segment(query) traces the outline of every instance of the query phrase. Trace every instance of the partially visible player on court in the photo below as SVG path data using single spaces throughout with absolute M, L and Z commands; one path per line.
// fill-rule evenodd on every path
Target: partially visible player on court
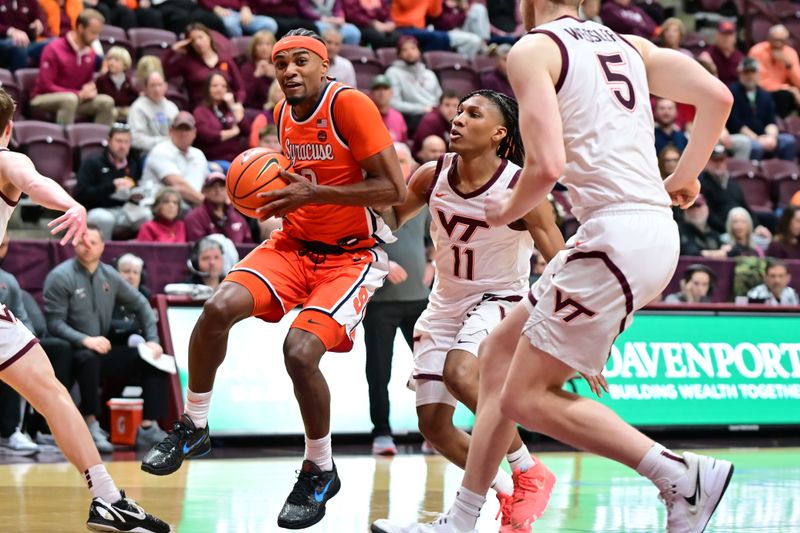
M 630 324 L 633 312 L 659 295 L 672 277 L 679 255 L 678 231 L 669 208 L 671 202 L 686 209 L 700 191 L 698 179 L 726 122 L 733 99 L 728 89 L 691 59 L 637 37 L 622 37 L 600 24 L 576 19 L 579 0 L 522 0 L 526 28 L 537 28 L 517 42 L 508 57 L 509 80 L 520 103 L 520 124 L 527 155 L 518 186 L 486 201 L 486 221 L 497 227 L 517 219 L 544 198 L 559 178 L 567 187 L 580 228 L 547 267 L 527 298 L 481 344 L 479 404 L 464 479 L 448 515 L 433 524 L 390 529 L 394 532 L 473 532 L 484 498 L 519 423 L 577 448 L 610 458 L 634 469 L 657 485 L 666 506 L 668 533 L 702 533 L 727 488 L 733 469 L 732 463 L 690 453 L 678 455 L 638 432 L 601 403 L 563 391 L 563 384 L 577 369 L 588 376 L 593 387 L 603 386 L 602 372 L 613 340 Z M 653 123 L 649 93 L 695 106 L 697 113 L 692 135 L 674 173 L 662 183 L 653 147 Z M 511 528 L 527 532 L 537 516 L 529 516 Z
M 480 90 L 462 97 L 451 126 L 449 153 L 417 170 L 410 181 L 407 201 L 384 214 L 391 227 L 398 227 L 415 216 L 427 203 L 432 217 L 431 235 L 435 248 L 436 280 L 426 309 L 416 323 L 414 334 L 414 380 L 419 428 L 425 439 L 454 464 L 465 468 L 470 436 L 453 425 L 453 416 L 457 400 L 475 412 L 478 393 L 478 345 L 527 293 L 531 257 L 535 244 L 548 262 L 565 244 L 557 225 L 552 207 L 546 199 L 519 220 L 506 226 L 491 227 L 485 222 L 484 203 L 490 195 L 512 188 L 519 177 L 524 153 L 519 133 L 517 102 L 495 91 Z M 518 500 L 527 487 L 541 485 L 540 494 L 549 494 L 554 482 L 553 474 L 531 454 L 516 434 L 507 455 L 514 477 L 499 468 L 492 484 L 501 503 L 503 525 L 509 525 L 512 493 Z M 546 496 L 537 501 L 542 511 L 548 502 Z M 379 529 L 384 520 L 374 526 Z
M 143 511 L 141 507 L 118 490 L 103 464 L 84 420 L 64 386 L 56 379 L 51 363 L 35 337 L 11 312 L 6 306 L 0 303 L 0 378 L 12 387 L 45 417 L 60 448 L 69 461 L 83 474 L 93 497 L 86 526 L 93 531 L 133 531 L 164 533 L 171 531 L 169 525 Z M 74 246 L 84 238 L 86 231 L 86 210 L 54 181 L 39 174 L 28 156 L 8 150 L 13 127 L 12 117 L 16 106 L 13 100 L 4 90 L 0 89 L 0 202 L 0 241 L 6 231 L 8 222 L 22 194 L 27 194 L 35 204 L 66 213 L 48 224 L 52 234 L 65 232 L 60 241 L 62 246 L 71 241 Z
M 228 332 L 235 323 L 252 315 L 274 323 L 298 305 L 303 305 L 284 342 L 284 362 L 292 381 L 305 427 L 306 451 L 299 477 L 278 517 L 278 526 L 294 529 L 309 527 L 323 518 L 327 501 L 337 493 L 341 484 L 331 454 L 330 427 L 330 393 L 318 363 L 327 350 L 349 351 L 357 324 L 362 320 L 366 304 L 388 273 L 388 257 L 376 244 L 393 240 L 391 232 L 371 207 L 384 207 L 403 202 L 407 190 L 392 140 L 374 103 L 363 93 L 326 78 L 329 62 L 325 43 L 314 33 L 303 29 L 290 31 L 272 48 L 276 77 L 287 98 L 276 106 L 274 114 L 283 152 L 292 162 L 296 174 L 281 173 L 291 184 L 277 192 L 259 193 L 268 203 L 260 209 L 264 217 L 283 216 L 283 228 L 236 265 L 206 304 L 191 336 L 189 351 L 189 380 L 185 413 L 168 437 L 144 456 L 142 469 L 161 476 L 178 470 L 184 458 L 210 452 L 207 419 L 215 373 L 225 356 Z

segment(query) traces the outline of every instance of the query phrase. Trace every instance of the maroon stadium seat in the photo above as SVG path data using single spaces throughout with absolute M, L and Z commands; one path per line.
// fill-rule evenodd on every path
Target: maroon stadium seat
M 74 185 L 72 148 L 61 126 L 53 123 L 38 121 L 20 121 L 15 124 L 13 134 L 20 149 L 30 157 L 38 172 L 57 181 L 70 191 Z
M 800 174 L 800 167 L 793 161 L 788 161 L 777 159 L 768 159 L 761 162 L 760 167 L 761 173 L 767 180 L 774 181 L 778 181 L 787 178 L 797 179 Z
M 397 52 L 396 48 L 392 47 L 386 47 L 382 48 L 379 48 L 375 50 L 376 57 L 385 67 L 389 67 L 397 58 Z
M 237 60 L 240 60 L 243 64 L 247 59 L 247 55 L 250 43 L 253 37 L 251 36 L 236 36 L 231 39 L 231 42 L 236 46 L 237 50 Z
M 89 156 L 102 152 L 108 143 L 109 126 L 101 124 L 89 123 L 76 123 L 66 127 L 67 137 L 74 151 L 76 171 L 79 167 L 81 162 Z
M 23 119 L 22 111 L 25 102 L 21 101 L 22 95 L 22 91 L 19 86 L 17 81 L 12 72 L 6 69 L 0 69 L 0 87 L 4 89 L 14 100 L 17 104 L 13 118 L 15 121 Z
M 128 38 L 128 37 L 124 29 L 116 26 L 104 24 L 99 39 L 105 53 L 113 46 L 120 46 L 125 48 L 131 55 L 135 61 L 135 48 Z
M 739 184 L 750 207 L 757 212 L 773 212 L 773 203 L 771 199 L 771 185 L 766 179 L 759 175 L 734 177 L 732 173 L 732 178 Z
M 800 191 L 800 179 L 796 176 L 788 176 L 777 181 L 778 193 L 778 205 L 781 207 L 788 205 L 794 194 L 798 191 Z
M 359 61 L 363 58 L 372 59 L 377 59 L 375 53 L 372 48 L 353 45 L 342 44 L 339 55 L 353 62 Z
M 488 72 L 494 70 L 496 65 L 496 58 L 485 55 L 480 54 L 475 56 L 472 60 L 472 66 L 475 71 L 479 73 Z
M 146 55 L 154 55 L 161 57 L 171 45 L 175 43 L 177 39 L 174 33 L 166 30 L 151 28 L 131 28 L 128 33 L 131 42 L 137 51 L 139 57 Z
M 22 112 L 24 117 L 53 121 L 55 120 L 55 113 L 48 113 L 38 112 L 34 117 L 30 111 L 29 104 L 39 71 L 39 68 L 24 68 L 16 70 L 15 74 L 21 93 L 20 97 L 23 109 Z
M 442 51 L 429 51 L 423 53 L 423 60 L 429 69 L 433 70 L 437 70 L 445 68 L 453 68 L 457 69 L 462 68 L 470 68 L 470 59 L 456 52 Z
M 357 86 L 362 89 L 369 89 L 371 86 L 372 80 L 375 76 L 383 73 L 385 69 L 381 63 L 374 59 L 361 58 L 363 60 L 353 62 L 354 70 L 355 70 Z
M 472 68 L 459 66 L 459 68 L 442 68 L 435 71 L 439 79 L 443 92 L 452 91 L 461 96 L 465 95 L 480 88 L 480 80 L 477 74 Z

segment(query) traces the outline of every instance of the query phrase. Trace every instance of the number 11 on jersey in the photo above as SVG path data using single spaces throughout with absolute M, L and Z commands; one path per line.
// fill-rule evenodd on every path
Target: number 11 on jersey
M 474 280 L 474 250 L 470 248 L 464 248 L 454 245 L 451 248 L 454 254 L 454 262 L 453 267 L 455 276 L 469 280 Z M 462 271 L 462 264 L 463 266 L 464 273 Z M 462 260 L 462 255 L 465 258 Z

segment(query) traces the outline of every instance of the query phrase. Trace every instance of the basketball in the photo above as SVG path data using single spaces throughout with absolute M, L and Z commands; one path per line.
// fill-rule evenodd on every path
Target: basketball
M 257 208 L 261 207 L 267 203 L 265 199 L 258 197 L 258 193 L 279 190 L 289 183 L 279 175 L 281 170 L 293 171 L 291 163 L 282 153 L 271 151 L 266 148 L 258 147 L 244 151 L 234 159 L 228 170 L 226 178 L 226 187 L 227 193 L 234 207 L 242 214 L 254 218 L 258 218 Z

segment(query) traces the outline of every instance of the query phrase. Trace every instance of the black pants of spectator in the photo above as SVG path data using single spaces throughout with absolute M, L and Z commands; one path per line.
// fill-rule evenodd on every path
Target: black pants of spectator
M 160 13 L 163 19 L 164 28 L 177 34 L 181 34 L 185 32 L 187 25 L 194 22 L 198 22 L 222 34 L 227 36 L 227 31 L 221 18 L 212 12 L 198 7 L 192 0 L 168 0 L 158 5 L 154 5 L 152 9 L 154 9 Z
M 99 2 L 95 9 L 102 13 L 108 24 L 120 27 L 126 30 L 136 27 L 146 27 L 164 29 L 163 20 L 161 15 L 158 11 L 151 9 L 145 9 L 141 8 L 134 10 L 126 6 L 121 5 L 115 0 L 110 0 L 103 2 Z
M 75 350 L 73 354 L 73 375 L 79 386 L 81 395 L 80 412 L 85 416 L 92 415 L 100 417 L 102 411 L 100 392 L 101 377 L 105 385 L 104 392 L 109 397 L 117 396 L 125 386 L 134 384 L 141 385 L 143 391 L 142 396 L 144 401 L 143 416 L 144 420 L 155 420 L 167 418 L 167 374 L 159 370 L 142 360 L 136 349 L 125 346 L 113 346 L 108 354 L 100 355 L 90 350 L 82 349 Z
M 289 31 L 293 29 L 304 28 L 318 33 L 318 29 L 313 21 L 301 18 L 281 17 L 273 17 L 278 25 L 278 29 L 276 37 L 278 40 Z
M 5 438 L 9 438 L 16 430 L 20 426 L 21 416 L 21 399 L 19 394 L 10 386 L 3 382 L 0 382 L 0 437 Z
M 360 26 L 362 45 L 370 45 L 373 49 L 390 47 L 395 48 L 400 35 L 398 32 L 394 31 L 390 32 L 382 32 L 367 26 Z
M 409 347 L 413 350 L 413 332 L 416 321 L 427 305 L 427 300 L 405 302 L 383 301 L 372 302 L 368 305 L 364 319 L 366 354 L 366 375 L 369 389 L 370 415 L 373 426 L 372 437 L 392 435 L 389 421 L 390 407 L 388 387 L 390 381 L 395 335 L 399 327 Z
M 770 93 L 772 94 L 778 116 L 782 118 L 786 118 L 790 114 L 797 109 L 797 104 L 793 94 L 791 92 L 784 90 L 780 90 Z
M 68 389 L 71 385 L 72 348 L 69 342 L 59 338 L 49 337 L 40 338 L 40 344 L 47 355 L 52 366 L 57 379 L 61 383 Z M 36 432 L 51 433 L 43 416 L 36 412 L 29 403 L 26 408 L 24 425 L 25 431 L 35 438 Z
M 403 113 L 403 116 L 406 122 L 408 134 L 408 138 L 412 139 L 421 120 L 425 113 L 419 114 Z M 413 154 L 415 158 L 417 154 Z

